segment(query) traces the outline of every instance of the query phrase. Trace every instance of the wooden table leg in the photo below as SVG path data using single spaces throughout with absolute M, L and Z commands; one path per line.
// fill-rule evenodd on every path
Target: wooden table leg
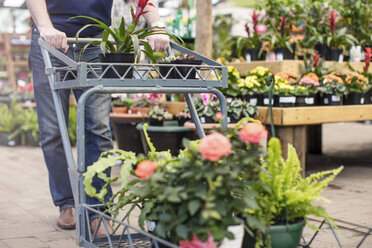
M 292 144 L 296 150 L 298 156 L 301 163 L 302 173 L 303 177 L 305 174 L 306 159 L 307 135 L 307 126 L 278 126 L 276 127 L 278 138 L 280 139 L 281 143 L 283 156 L 286 160 L 287 156 L 288 150 L 288 144 Z

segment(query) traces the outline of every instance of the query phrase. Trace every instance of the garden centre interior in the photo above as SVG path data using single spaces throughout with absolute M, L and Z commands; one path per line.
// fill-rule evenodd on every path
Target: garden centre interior
M 302 247 L 306 248 L 343 247 L 372 247 L 372 65 L 372 3 L 367 0 L 264 0 L 155 0 L 161 21 L 154 27 L 147 25 L 139 6 L 153 7 L 148 0 L 113 0 L 112 25 L 106 29 L 98 22 L 91 21 L 104 33 L 92 43 L 108 54 L 116 52 L 127 37 L 134 56 L 131 62 L 114 61 L 82 62 L 80 58 L 70 62 L 67 57 L 43 40 L 31 40 L 34 25 L 25 0 L 0 0 L 0 175 L 0 247 L 209 247 Z M 51 86 L 75 200 L 76 230 L 63 230 L 56 225 L 58 211 L 51 200 L 48 184 L 48 172 L 43 156 L 29 53 L 33 43 L 42 49 L 46 75 Z M 84 168 L 84 113 L 85 99 L 76 101 L 72 89 L 83 88 L 88 92 L 109 94 L 111 99 L 109 122 L 114 149 L 101 155 L 88 169 Z M 156 32 L 170 36 L 172 50 L 158 52 L 152 50 L 147 39 Z M 68 119 L 61 119 L 59 92 L 63 89 L 70 90 Z M 104 236 L 92 232 L 88 220 L 97 210 Z M 86 196 L 98 198 L 102 208 L 85 203 Z M 60 67 L 48 64 L 49 55 L 65 63 Z M 77 36 L 68 40 L 71 47 L 80 42 L 89 42 Z M 106 182 L 102 190 L 93 186 L 96 178 Z M 105 197 L 111 186 L 114 193 L 109 202 Z M 111 179 L 102 173 L 111 168 Z

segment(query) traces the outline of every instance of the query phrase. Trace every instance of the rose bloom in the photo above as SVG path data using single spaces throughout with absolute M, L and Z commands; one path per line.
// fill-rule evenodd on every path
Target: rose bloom
M 199 152 L 201 153 L 203 158 L 211 161 L 214 162 L 218 161 L 220 158 L 231 153 L 231 145 L 229 139 L 220 133 L 216 132 L 211 134 L 210 134 L 205 137 L 201 140 L 199 148 Z
M 223 114 L 221 112 L 217 112 L 215 116 L 217 120 L 223 120 Z
M 135 171 L 135 175 L 136 175 L 141 179 L 143 180 L 148 178 L 148 177 L 152 175 L 152 174 L 157 168 L 157 163 L 149 160 L 145 160 L 141 162 L 137 165 L 137 167 Z
M 216 244 L 214 243 L 213 236 L 208 231 L 208 238 L 206 242 L 202 242 L 196 235 L 194 232 L 192 241 L 185 240 L 181 241 L 180 242 L 179 244 L 181 248 L 216 248 Z
M 255 144 L 259 143 L 262 139 L 267 139 L 268 133 L 268 132 L 265 127 L 261 124 L 257 123 L 247 123 L 239 132 L 239 136 L 242 142 L 247 142 Z

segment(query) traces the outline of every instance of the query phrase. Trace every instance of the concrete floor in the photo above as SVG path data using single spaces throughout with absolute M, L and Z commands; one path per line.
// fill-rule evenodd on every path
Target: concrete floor
M 46 168 L 43 161 L 41 149 L 37 147 L 6 147 L 0 146 L 0 248 L 19 247 L 51 247 L 56 248 L 61 247 L 78 247 L 76 244 L 75 231 L 66 231 L 59 229 L 56 225 L 56 219 L 58 215 L 58 209 L 53 206 L 49 192 Z M 312 155 L 308 156 L 307 170 L 306 174 L 343 165 L 345 169 L 325 191 L 323 195 L 333 202 L 324 206 L 331 213 L 334 218 L 372 228 L 372 125 L 359 123 L 338 123 L 336 124 L 328 124 L 323 126 L 323 155 Z M 338 235 L 344 248 L 355 247 L 360 242 L 364 232 L 372 230 L 337 222 L 339 226 Z M 324 227 L 310 247 L 323 248 L 339 247 L 329 228 Z M 372 234 L 364 242 L 360 247 L 372 247 Z M 313 235 L 313 230 L 306 228 L 304 233 L 307 240 Z M 316 225 L 319 221 L 311 221 Z

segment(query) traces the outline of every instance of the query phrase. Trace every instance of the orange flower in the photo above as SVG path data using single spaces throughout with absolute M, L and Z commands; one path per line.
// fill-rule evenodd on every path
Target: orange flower
M 277 76 L 278 76 L 288 81 L 293 84 L 296 82 L 297 75 L 296 75 L 293 73 L 282 71 L 283 72 L 279 72 L 274 75 Z
M 341 84 L 343 84 L 343 82 L 342 78 L 341 78 L 337 76 L 332 74 L 328 74 L 328 75 L 323 76 L 325 80 L 325 83 L 329 83 L 334 82 Z
M 216 132 L 211 134 L 210 134 L 205 137 L 201 140 L 199 148 L 199 152 L 201 153 L 203 158 L 211 161 L 214 162 L 218 161 L 220 158 L 231 153 L 231 145 L 229 139 L 220 133 Z
M 239 135 L 240 138 L 242 142 L 247 142 L 255 144 L 259 143 L 262 139 L 267 139 L 268 133 L 268 132 L 265 127 L 261 124 L 257 123 L 248 123 L 240 130 Z
M 221 112 L 217 112 L 215 116 L 217 120 L 223 120 L 223 114 Z
M 309 78 L 315 81 L 315 82 L 319 82 L 319 78 L 318 77 L 315 73 L 311 72 L 303 76 L 303 78 Z
M 141 162 L 137 165 L 137 167 L 135 171 L 135 175 L 136 175 L 141 179 L 143 180 L 148 178 L 148 177 L 152 175 L 152 174 L 157 168 L 157 163 L 149 160 L 145 160 Z

